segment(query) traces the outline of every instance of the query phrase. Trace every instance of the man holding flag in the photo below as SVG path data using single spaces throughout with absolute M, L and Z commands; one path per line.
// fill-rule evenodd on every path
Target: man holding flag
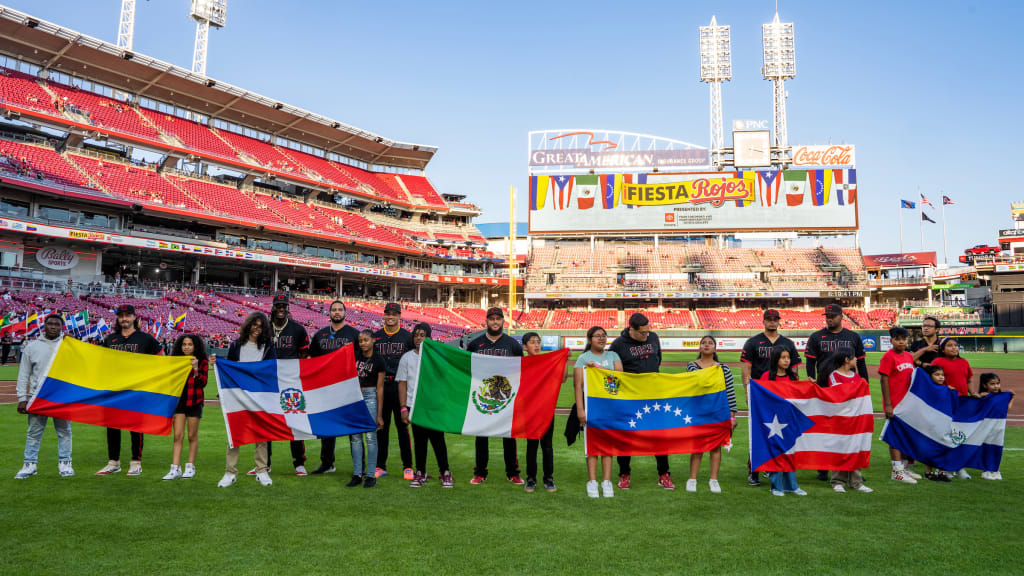
M 48 416 L 27 413 L 28 401 L 37 391 L 45 378 L 47 369 L 56 354 L 62 340 L 63 320 L 59 314 L 50 314 L 45 317 L 43 336 L 26 344 L 23 351 L 17 383 L 18 404 L 17 409 L 19 414 L 28 414 L 29 424 L 27 433 L 23 468 L 16 474 L 15 479 L 25 479 L 36 474 L 41 438 L 44 432 Z M 70 421 L 54 417 L 53 422 L 58 438 L 58 469 L 60 476 L 67 477 L 75 475 L 71 463 L 72 441 Z
M 155 338 L 139 330 L 139 325 L 134 307 L 130 304 L 123 304 L 116 309 L 117 330 L 106 337 L 102 344 L 105 348 L 135 353 L 158 355 L 162 354 L 162 348 Z M 121 472 L 120 457 L 122 434 L 120 429 L 107 427 L 108 464 L 95 474 L 103 476 Z M 128 476 L 137 476 L 142 473 L 141 462 L 143 447 L 143 433 L 131 431 L 130 435 L 131 443 L 131 461 Z
M 278 359 L 283 360 L 309 358 L 309 339 L 305 329 L 290 317 L 289 308 L 289 298 L 287 294 L 279 294 L 274 296 L 271 317 L 272 338 Z M 303 440 L 292 440 L 289 444 L 296 476 L 306 476 L 307 472 L 304 464 L 306 460 L 305 451 L 305 445 Z M 268 468 L 272 457 L 272 444 L 268 444 Z M 249 474 L 256 475 L 255 468 Z
M 329 318 L 330 324 L 314 334 L 309 349 L 309 357 L 317 357 L 329 354 L 345 346 L 352 344 L 357 341 L 360 332 L 346 323 L 347 308 L 342 300 L 333 300 L 329 308 Z M 309 473 L 317 475 L 334 472 L 336 437 L 322 437 L 321 442 L 321 466 Z

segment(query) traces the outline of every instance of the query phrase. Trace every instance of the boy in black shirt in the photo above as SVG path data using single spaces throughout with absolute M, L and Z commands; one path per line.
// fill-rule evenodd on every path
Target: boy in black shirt
M 466 348 L 469 352 L 493 356 L 512 357 L 523 357 L 523 350 L 521 344 L 513 338 L 503 333 L 504 319 L 503 310 L 499 307 L 492 307 L 486 312 L 486 333 L 471 341 Z M 489 437 L 477 437 L 475 443 L 475 463 L 474 474 L 470 484 L 481 484 L 486 480 L 488 472 L 487 467 L 489 459 Z M 502 442 L 506 475 L 509 481 L 518 486 L 525 483 L 520 476 L 516 451 L 516 442 L 514 438 L 503 438 Z
M 408 427 L 402 420 L 401 411 L 404 400 L 399 398 L 397 382 L 395 376 L 401 356 L 413 348 L 412 335 L 409 331 L 401 327 L 401 305 L 392 301 L 384 307 L 384 326 L 374 334 L 376 353 L 385 364 L 384 398 L 377 400 L 384 402 L 381 410 L 383 425 L 378 434 L 378 451 L 376 477 L 387 475 L 387 462 L 389 443 L 389 430 L 392 417 L 394 417 L 399 443 L 404 479 L 412 480 L 414 476 L 411 440 Z
M 103 342 L 103 346 L 115 350 L 137 353 L 156 355 L 162 354 L 163 350 L 158 341 L 152 336 L 139 330 L 139 326 L 134 307 L 129 304 L 123 304 L 116 309 L 117 330 L 108 335 Z M 121 429 L 107 427 L 108 464 L 95 475 L 107 475 L 120 472 Z M 131 461 L 128 476 L 137 476 L 141 474 L 141 461 L 143 446 L 143 434 L 138 432 L 130 432 L 131 446 Z
M 338 299 L 330 303 L 329 312 L 330 324 L 315 333 L 309 347 L 309 357 L 317 357 L 332 353 L 345 346 L 353 344 L 357 341 L 359 332 L 354 327 L 347 325 L 345 320 L 347 311 L 345 304 Z M 336 437 L 321 437 L 321 466 L 309 473 L 314 474 L 334 473 Z

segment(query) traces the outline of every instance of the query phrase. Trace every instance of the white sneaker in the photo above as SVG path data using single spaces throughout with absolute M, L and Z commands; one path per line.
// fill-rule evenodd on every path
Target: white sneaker
M 861 484 L 856 490 L 859 492 L 866 493 L 872 493 L 873 489 L 870 488 L 865 485 Z
M 196 470 L 193 463 L 186 463 L 183 474 L 182 473 L 182 478 L 187 479 L 194 478 L 196 474 Z
M 593 498 L 599 498 L 599 486 L 597 480 L 592 480 L 587 482 L 586 489 L 588 497 Z
M 176 465 L 171 465 L 170 471 L 161 479 L 165 481 L 174 480 L 182 477 L 182 472 L 180 467 Z
M 75 473 L 73 469 L 71 461 L 67 461 L 65 462 L 59 462 L 58 469 L 59 475 L 62 477 L 72 477 Z
M 955 476 L 955 474 L 951 472 L 947 471 L 941 471 L 940 473 L 942 474 L 948 479 L 952 480 Z
M 610 480 L 606 480 L 601 482 L 602 493 L 603 497 L 608 498 L 614 497 L 614 485 Z
M 906 461 L 903 461 L 903 469 L 906 475 L 916 480 L 922 480 L 922 475 L 915 472 L 911 465 L 907 464 Z
M 798 488 L 794 490 L 793 489 L 792 493 L 799 496 L 806 496 L 807 492 L 802 489 Z
M 272 486 L 272 480 L 268 472 L 261 472 L 256 474 L 257 480 L 264 486 Z
M 32 476 L 37 474 L 37 463 L 26 462 L 16 475 L 14 479 L 26 479 Z
M 309 474 L 308 473 L 304 465 L 300 465 L 295 468 L 295 474 L 298 476 L 306 476 Z
M 110 460 L 107 465 L 96 473 L 96 475 L 108 475 L 121 472 L 121 468 L 119 462 L 119 461 Z
M 992 479 L 997 480 L 1002 480 L 1001 471 L 996 471 L 991 473 Z
M 833 490 L 838 493 L 845 493 L 846 491 L 845 487 L 841 484 L 837 484 L 833 486 Z
M 141 461 L 133 460 L 130 463 L 129 471 L 127 473 L 128 476 L 137 476 L 141 475 L 142 471 L 141 465 Z
M 696 493 L 697 489 L 697 483 L 696 479 L 689 479 L 686 481 L 685 490 L 688 492 Z
M 230 486 L 236 482 L 236 474 L 226 473 L 218 483 L 217 486 L 221 488 L 225 488 Z
M 956 473 L 957 477 L 961 479 L 968 480 L 972 478 L 966 470 L 967 469 L 961 469 Z
M 785 495 L 783 491 L 774 489 L 771 489 L 770 492 L 771 495 L 781 497 Z
M 721 488 L 718 481 L 715 479 L 709 479 L 709 486 L 711 493 L 721 493 Z
M 982 471 L 981 476 L 982 479 L 991 480 L 993 479 L 989 471 Z
M 908 475 L 905 470 L 901 469 L 893 469 L 891 473 L 891 480 L 911 484 L 915 484 L 918 482 L 913 478 Z
M 249 476 L 256 476 L 257 474 L 257 468 L 254 467 L 254 468 L 248 471 L 247 474 Z M 269 466 L 267 469 L 267 473 L 271 473 L 271 469 Z

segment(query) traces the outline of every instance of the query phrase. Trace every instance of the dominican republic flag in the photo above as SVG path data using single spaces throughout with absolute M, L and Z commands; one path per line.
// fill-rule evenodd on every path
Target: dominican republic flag
M 922 205 L 927 205 L 934 209 L 936 207 L 931 203 L 932 202 L 926 198 L 922 193 L 919 193 L 920 197 L 920 201 Z
M 856 203 L 856 192 L 857 188 L 856 177 L 856 169 L 835 169 L 833 172 L 836 194 L 839 205 L 844 205 Z
M 943 205 L 952 205 L 955 203 L 952 199 L 945 195 L 943 195 L 942 200 Z
M 849 471 L 868 467 L 870 463 L 871 438 L 874 426 L 869 388 L 866 382 L 822 388 L 812 382 L 802 381 L 751 381 L 748 391 L 751 465 L 755 471 L 791 471 L 801 469 Z
M 761 206 L 772 206 L 777 204 L 779 200 L 778 197 L 782 182 L 781 172 L 776 170 L 765 171 L 757 172 L 757 191 Z
M 593 208 L 598 193 L 599 183 L 599 177 L 596 175 L 581 175 L 575 177 L 575 187 L 577 194 L 578 210 L 585 210 Z
M 994 471 L 999 470 L 1003 449 L 1008 407 L 1011 397 L 1010 393 L 991 394 L 979 399 L 959 396 L 957 392 L 934 383 L 923 369 L 917 368 L 913 374 L 911 386 L 906 396 L 894 409 L 894 417 L 886 423 L 882 436 L 883 440 L 910 458 L 944 470 L 952 471 L 967 468 Z
M 220 399 L 227 429 L 229 446 L 277 440 L 297 440 L 343 436 L 377 430 L 375 418 L 370 415 L 360 391 L 353 346 L 345 346 L 333 353 L 319 357 L 297 360 L 268 360 L 257 362 L 235 362 L 218 359 L 215 365 Z
M 904 209 L 916 209 L 916 203 L 914 202 L 903 199 L 901 199 L 901 208 Z
M 573 176 L 565 175 L 551 177 L 552 193 L 552 201 L 556 209 L 561 210 L 566 209 L 569 205 L 571 199 L 574 182 Z
M 647 185 L 647 174 L 623 174 L 623 184 L 628 184 Z M 629 209 L 633 209 L 637 207 L 632 204 L 627 204 L 624 202 L 620 202 L 623 204 Z M 624 193 L 624 186 L 619 186 L 620 196 Z

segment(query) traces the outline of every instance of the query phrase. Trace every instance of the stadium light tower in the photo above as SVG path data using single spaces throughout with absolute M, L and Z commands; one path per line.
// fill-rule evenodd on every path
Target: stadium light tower
M 728 25 L 719 26 L 713 15 L 710 24 L 699 28 L 700 58 L 700 67 L 701 81 L 709 83 L 710 93 L 710 145 L 713 165 L 720 165 L 724 140 L 722 113 L 721 83 L 731 79 L 731 48 L 730 29 Z
M 788 131 L 787 127 L 784 80 L 795 78 L 795 41 L 793 23 L 780 23 L 777 11 L 771 23 L 762 25 L 763 45 L 763 77 L 773 82 L 773 123 L 777 147 L 788 147 Z
M 118 48 L 128 51 L 132 51 L 136 0 L 122 0 L 117 44 Z
M 206 67 L 209 30 L 211 26 L 222 28 L 226 21 L 226 0 L 192 0 L 190 15 L 197 23 L 192 72 L 206 76 Z

